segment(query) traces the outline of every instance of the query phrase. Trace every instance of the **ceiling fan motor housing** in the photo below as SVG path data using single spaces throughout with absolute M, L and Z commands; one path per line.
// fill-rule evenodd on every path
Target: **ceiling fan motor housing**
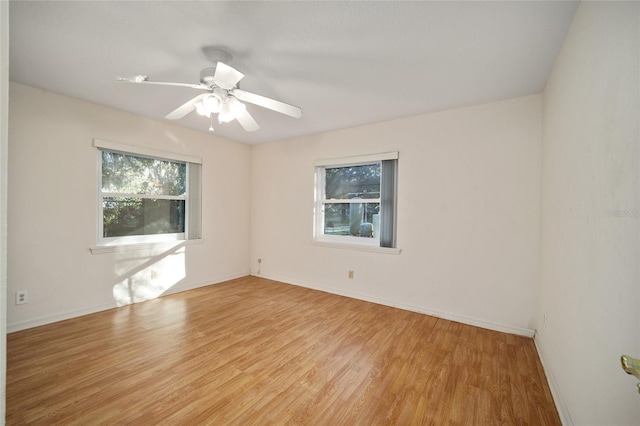
M 208 67 L 201 70 L 200 75 L 200 82 L 210 88 L 214 86 L 214 77 L 216 69 L 215 65 L 214 67 Z

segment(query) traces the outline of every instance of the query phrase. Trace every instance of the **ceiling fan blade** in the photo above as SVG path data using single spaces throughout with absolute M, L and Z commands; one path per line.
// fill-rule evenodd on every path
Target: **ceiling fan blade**
M 260 127 L 254 119 L 246 109 L 243 109 L 236 117 L 236 119 L 244 129 L 245 131 L 250 132 L 257 131 Z
M 248 102 L 265 108 L 270 109 L 295 118 L 300 118 L 302 115 L 302 111 L 299 107 L 288 104 L 269 98 L 239 89 L 234 89 L 231 93 L 240 100 Z
M 185 87 L 202 90 L 209 90 L 209 88 L 203 85 L 197 84 L 180 83 L 168 82 L 162 82 L 148 81 L 146 76 L 135 76 L 137 77 L 129 78 L 119 77 L 117 80 L 119 81 L 132 83 L 157 85 L 172 86 Z
M 183 104 L 165 116 L 166 119 L 176 120 L 182 118 L 194 110 L 195 110 L 196 106 L 195 105 L 204 98 L 207 94 L 201 94 Z
M 217 62 L 215 73 L 213 79 L 216 85 L 224 89 L 229 90 L 236 86 L 239 81 L 244 77 L 244 74 L 234 68 L 229 66 L 222 62 Z

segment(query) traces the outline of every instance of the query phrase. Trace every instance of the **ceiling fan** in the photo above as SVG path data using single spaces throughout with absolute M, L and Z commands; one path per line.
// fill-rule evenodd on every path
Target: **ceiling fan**
M 225 63 L 231 59 L 231 54 L 223 50 L 211 47 L 205 47 L 202 51 L 215 63 L 214 67 L 203 68 L 200 73 L 200 84 L 149 81 L 147 75 L 140 75 L 130 78 L 118 77 L 119 81 L 135 83 L 186 87 L 207 92 L 195 97 L 166 115 L 165 118 L 172 120 L 179 120 L 195 110 L 198 114 L 211 118 L 211 124 L 209 131 L 213 132 L 213 118 L 216 113 L 219 124 L 236 120 L 248 132 L 257 131 L 260 127 L 246 108 L 245 102 L 260 106 L 299 119 L 302 115 L 302 111 L 299 107 L 239 89 L 238 84 L 244 74 Z

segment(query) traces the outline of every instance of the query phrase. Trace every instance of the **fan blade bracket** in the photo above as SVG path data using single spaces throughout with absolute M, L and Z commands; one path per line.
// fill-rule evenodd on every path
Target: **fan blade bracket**
M 117 77 L 117 81 L 121 81 L 133 83 L 140 83 L 148 80 L 148 76 L 146 75 L 135 75 L 137 76 L 129 77 Z
M 200 84 L 177 83 L 175 82 L 163 82 L 149 81 L 147 76 L 143 75 L 140 75 L 132 78 L 120 77 L 117 78 L 117 81 L 131 83 L 153 85 L 174 86 L 181 87 L 185 87 L 200 90 L 211 90 L 204 85 Z

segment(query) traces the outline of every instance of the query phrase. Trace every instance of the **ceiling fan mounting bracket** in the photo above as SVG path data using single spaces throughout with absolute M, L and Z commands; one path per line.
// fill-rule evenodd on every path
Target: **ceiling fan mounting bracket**
M 202 48 L 204 54 L 209 60 L 215 64 L 218 62 L 228 63 L 232 60 L 233 56 L 227 51 L 218 47 L 214 46 L 206 46 Z

